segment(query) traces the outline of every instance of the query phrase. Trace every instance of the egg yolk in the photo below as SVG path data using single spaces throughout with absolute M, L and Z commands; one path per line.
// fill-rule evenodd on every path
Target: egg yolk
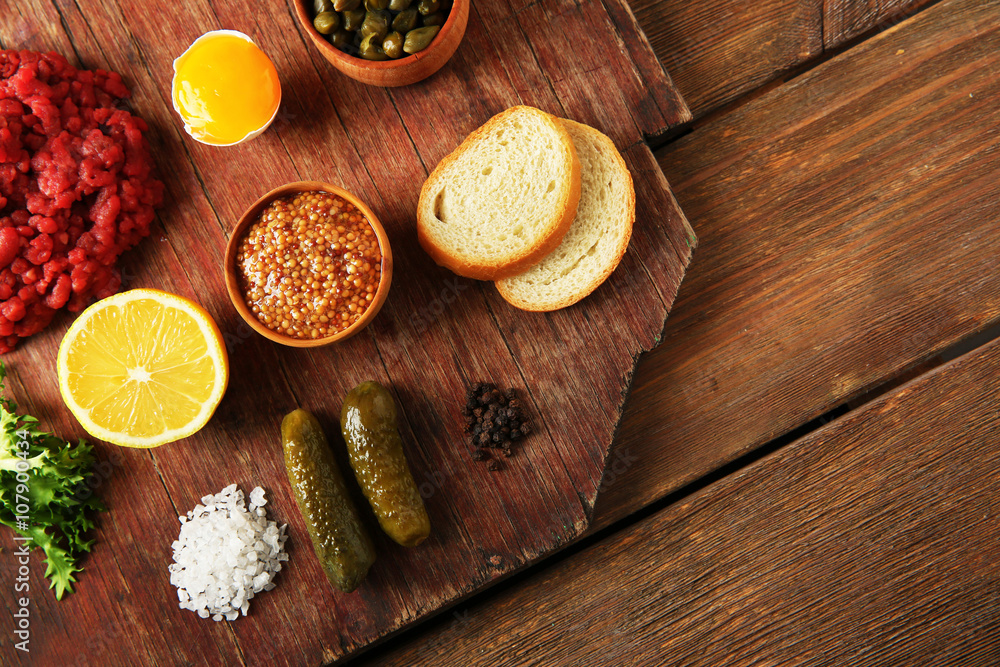
M 280 102 L 280 85 L 275 67 L 268 57 L 253 43 L 234 35 L 218 34 L 201 39 L 176 61 L 172 93 L 175 104 L 191 135 L 205 143 L 223 145 L 238 142 L 249 134 L 265 126 L 273 116 Z

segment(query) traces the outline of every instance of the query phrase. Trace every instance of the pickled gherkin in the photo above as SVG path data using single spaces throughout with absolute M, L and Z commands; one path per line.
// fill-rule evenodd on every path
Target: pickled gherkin
M 350 592 L 356 589 L 364 578 L 375 559 L 374 546 L 350 498 L 343 477 L 319 423 L 313 415 L 300 408 L 286 415 L 281 426 L 285 463 L 289 481 L 306 525 L 317 556 L 331 584 L 342 592 Z
M 405 456 L 402 441 L 397 428 L 397 409 L 391 393 L 377 382 L 369 381 L 354 388 L 345 399 L 340 418 L 342 431 L 355 477 L 369 502 L 384 532 L 401 546 L 413 547 L 426 539 L 430 531 L 429 518 Z

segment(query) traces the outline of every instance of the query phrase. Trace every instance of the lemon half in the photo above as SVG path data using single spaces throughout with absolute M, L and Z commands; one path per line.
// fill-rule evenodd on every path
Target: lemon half
M 190 436 L 207 423 L 224 395 L 229 376 L 228 360 L 220 331 L 211 317 L 201 306 L 183 297 L 152 289 L 135 289 L 106 298 L 90 306 L 77 318 L 64 337 L 59 350 L 57 364 L 60 390 L 64 401 L 86 431 L 94 437 L 122 446 L 151 448 Z

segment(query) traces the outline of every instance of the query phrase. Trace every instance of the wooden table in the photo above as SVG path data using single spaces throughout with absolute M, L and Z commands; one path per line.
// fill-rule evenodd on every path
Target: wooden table
M 495 586 L 403 631 L 355 658 L 357 664 L 551 665 L 606 664 L 761 665 L 990 665 L 1000 663 L 1000 343 L 991 343 L 1000 311 L 1000 1 L 737 0 L 632 0 L 631 7 L 693 114 L 693 120 L 659 141 L 656 157 L 701 242 L 658 347 L 641 361 L 586 537 Z
M 1000 343 L 992 343 L 1000 313 L 1000 7 L 995 0 L 925 2 L 846 0 L 705 1 L 635 0 L 632 8 L 696 118 L 689 132 L 667 142 L 656 155 L 701 242 L 657 350 L 641 361 L 589 537 L 498 587 L 372 650 L 358 665 L 428 665 L 996 665 L 1000 658 Z

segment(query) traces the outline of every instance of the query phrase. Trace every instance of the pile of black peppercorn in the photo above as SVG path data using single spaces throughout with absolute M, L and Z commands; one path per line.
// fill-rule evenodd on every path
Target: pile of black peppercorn
M 465 405 L 461 411 L 466 420 L 465 432 L 469 435 L 474 448 L 473 458 L 478 461 L 488 461 L 487 467 L 491 470 L 499 470 L 501 465 L 499 460 L 490 454 L 490 450 L 494 450 L 506 458 L 512 455 L 515 442 L 530 434 L 531 428 L 525 417 L 523 407 L 514 390 L 500 391 L 493 383 L 478 383 L 468 390 Z

